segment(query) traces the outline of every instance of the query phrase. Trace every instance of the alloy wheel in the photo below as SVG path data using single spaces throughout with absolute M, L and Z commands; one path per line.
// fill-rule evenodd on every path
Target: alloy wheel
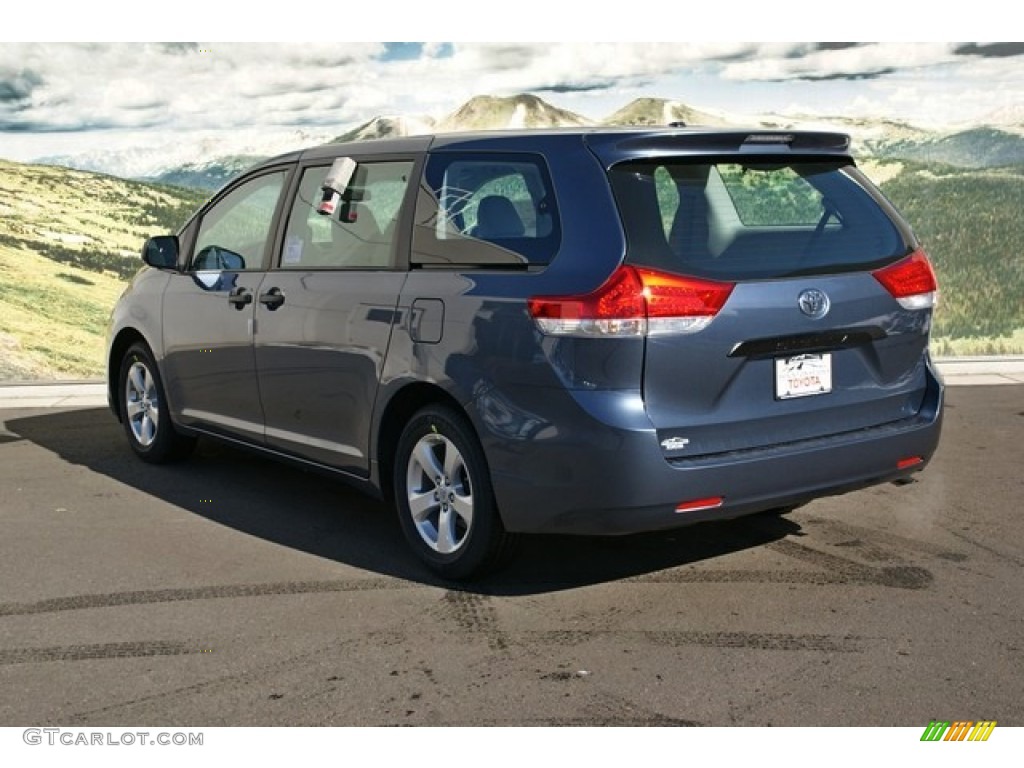
M 159 422 L 159 397 L 155 380 L 148 368 L 142 361 L 136 361 L 130 367 L 126 378 L 125 389 L 125 411 L 133 436 L 141 447 L 150 447 L 156 438 Z
M 456 552 L 465 544 L 473 522 L 474 504 L 471 478 L 464 458 L 454 443 L 442 434 L 426 434 L 416 443 L 409 457 L 406 483 L 408 506 L 415 528 L 428 547 L 439 554 L 450 554 Z

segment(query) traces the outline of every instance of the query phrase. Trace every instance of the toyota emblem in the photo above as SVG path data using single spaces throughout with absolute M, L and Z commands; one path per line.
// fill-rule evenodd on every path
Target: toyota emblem
M 813 319 L 819 319 L 825 316 L 828 312 L 830 308 L 830 302 L 828 296 L 821 290 L 812 288 L 802 291 L 798 297 L 798 304 L 802 313 Z

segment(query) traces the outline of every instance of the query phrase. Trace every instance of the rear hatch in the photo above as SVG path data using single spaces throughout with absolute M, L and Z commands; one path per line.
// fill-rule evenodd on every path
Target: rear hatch
M 845 155 L 794 152 L 791 135 L 779 135 L 775 147 L 770 133 L 745 144 L 740 152 L 698 156 L 684 154 L 620 159 L 610 166 L 609 175 L 629 243 L 623 271 L 641 282 L 648 307 L 642 396 L 668 458 L 697 458 L 783 445 L 912 419 L 921 407 L 927 383 L 926 356 L 935 284 L 930 265 L 903 221 Z

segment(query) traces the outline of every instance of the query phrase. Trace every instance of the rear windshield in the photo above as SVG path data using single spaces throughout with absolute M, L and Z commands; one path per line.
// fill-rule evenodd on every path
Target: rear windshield
M 757 279 L 874 269 L 907 254 L 910 234 L 901 230 L 884 208 L 887 204 L 852 164 L 830 161 L 791 161 L 731 158 L 718 162 L 665 158 L 616 164 L 609 173 L 627 235 L 630 262 L 697 276 L 730 280 Z

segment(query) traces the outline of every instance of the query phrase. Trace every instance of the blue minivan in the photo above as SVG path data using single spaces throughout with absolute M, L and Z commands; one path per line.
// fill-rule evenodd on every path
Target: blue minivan
M 449 578 L 473 577 L 504 560 L 517 533 L 625 534 L 792 507 L 815 498 L 905 478 L 929 462 L 939 439 L 944 388 L 929 357 L 928 341 L 937 287 L 932 267 L 907 223 L 853 164 L 846 135 L 819 132 L 597 128 L 456 134 L 327 145 L 265 161 L 222 189 L 174 236 L 154 237 L 143 246 L 145 265 L 113 309 L 108 336 L 109 401 L 136 455 L 149 462 L 186 457 L 198 436 L 214 437 L 337 474 L 393 503 L 410 546 L 433 570 Z

